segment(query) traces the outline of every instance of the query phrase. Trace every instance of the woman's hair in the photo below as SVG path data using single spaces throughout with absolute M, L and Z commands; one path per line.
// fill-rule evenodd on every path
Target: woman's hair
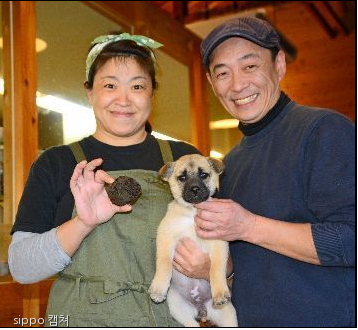
M 96 74 L 105 64 L 109 60 L 113 58 L 126 59 L 134 59 L 142 69 L 144 72 L 148 73 L 151 79 L 152 85 L 153 90 L 157 89 L 158 84 L 156 80 L 155 62 L 152 51 L 148 48 L 144 46 L 139 45 L 135 42 L 131 40 L 121 40 L 112 42 L 105 46 L 98 56 L 96 58 L 91 66 L 88 74 L 88 78 L 84 85 L 86 89 L 93 89 L 94 78 Z M 95 46 L 94 44 L 89 51 Z

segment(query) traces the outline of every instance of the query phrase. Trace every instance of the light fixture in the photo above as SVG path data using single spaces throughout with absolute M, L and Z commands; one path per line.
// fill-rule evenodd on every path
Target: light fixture
M 210 157 L 217 158 L 217 159 L 221 159 L 223 156 L 223 154 L 214 150 L 211 150 L 210 153 Z
M 47 44 L 43 39 L 37 38 L 36 39 L 36 52 L 38 53 L 46 49 L 47 48 Z M 4 38 L 0 37 L 0 48 L 3 48 L 3 39 Z
M 209 127 L 211 130 L 222 129 L 237 128 L 239 123 L 240 122 L 236 119 L 222 119 L 224 120 L 210 121 L 209 126 Z

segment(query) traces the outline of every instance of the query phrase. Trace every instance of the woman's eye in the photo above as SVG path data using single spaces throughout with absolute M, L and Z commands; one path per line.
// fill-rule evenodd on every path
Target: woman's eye
M 115 87 L 115 85 L 113 84 L 105 84 L 105 86 L 103 87 L 110 89 L 114 89 Z
M 133 89 L 138 90 L 144 89 L 145 88 L 141 85 L 135 85 L 134 84 Z
M 203 173 L 200 173 L 200 177 L 201 179 L 205 179 L 209 177 L 209 174 L 205 172 L 201 172 Z
M 186 180 L 186 176 L 184 175 L 182 175 L 178 177 L 178 180 L 181 182 L 185 182 Z

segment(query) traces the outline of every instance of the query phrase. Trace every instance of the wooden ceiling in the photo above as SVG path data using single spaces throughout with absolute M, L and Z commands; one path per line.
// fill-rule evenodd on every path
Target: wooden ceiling
M 273 5 L 278 5 L 288 1 L 151 1 L 156 5 L 176 19 L 181 21 L 185 24 L 192 23 L 199 20 L 202 20 L 232 13 L 255 9 L 262 7 Z
M 184 24 L 188 24 L 198 21 L 205 20 L 225 15 L 247 11 L 256 10 L 260 8 L 269 8 L 273 9 L 293 1 L 150 1 L 171 16 Z M 346 22 L 344 18 L 352 8 L 352 4 L 356 1 L 340 1 L 337 7 L 337 1 L 301 1 L 312 15 L 318 21 L 322 27 L 331 38 L 334 38 L 338 33 L 342 32 L 348 35 L 349 33 L 351 22 Z M 334 20 L 336 24 L 341 28 L 338 31 L 332 27 L 331 20 Z

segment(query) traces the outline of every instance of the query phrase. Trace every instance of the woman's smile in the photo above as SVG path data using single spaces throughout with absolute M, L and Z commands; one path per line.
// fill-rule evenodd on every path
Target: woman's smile
M 109 111 L 111 115 L 117 118 L 130 118 L 136 113 L 129 111 L 116 110 L 113 110 Z

